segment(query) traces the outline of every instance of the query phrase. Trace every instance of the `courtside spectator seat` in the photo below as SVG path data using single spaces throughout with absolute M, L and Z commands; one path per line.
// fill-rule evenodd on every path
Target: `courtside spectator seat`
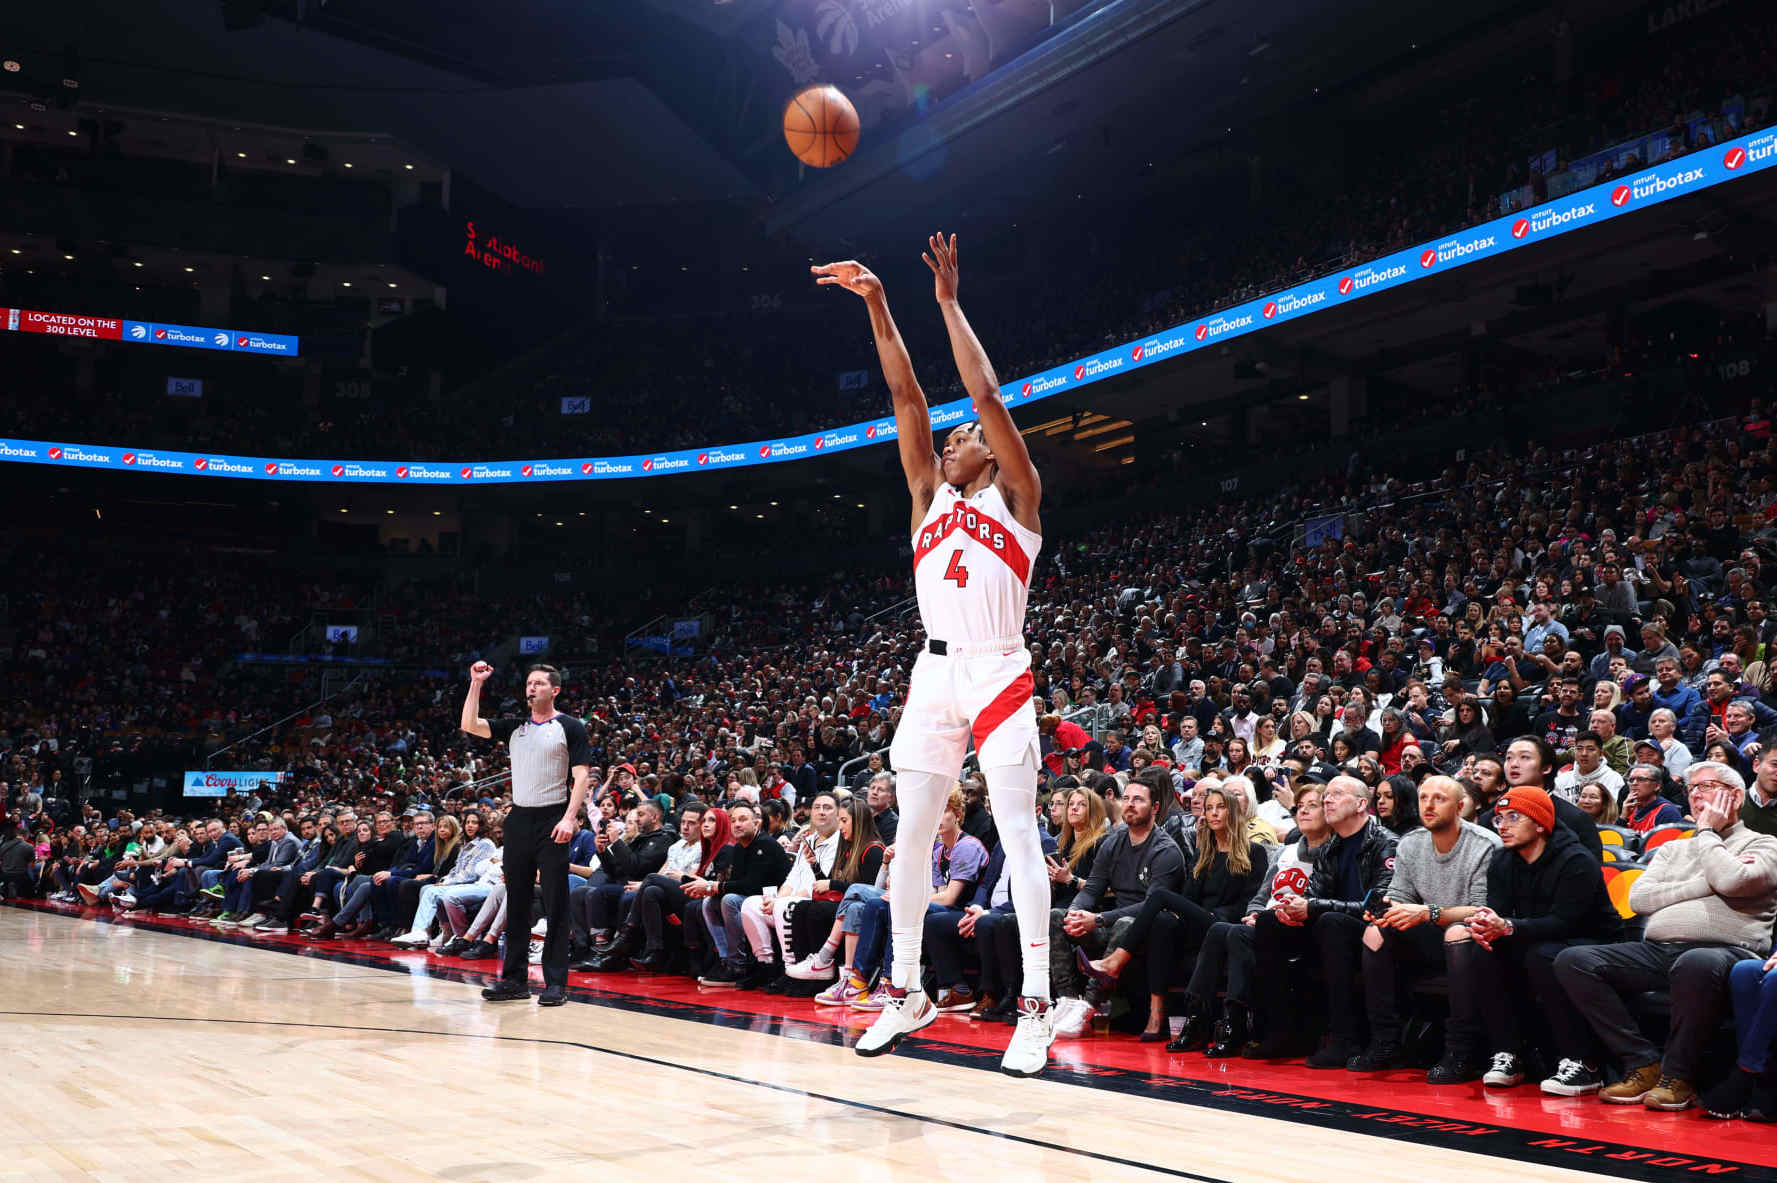
M 1650 856 L 1661 846 L 1673 840 L 1693 837 L 1696 829 L 1678 824 L 1669 824 L 1656 827 L 1646 833 L 1641 844 L 1641 852 L 1644 857 Z

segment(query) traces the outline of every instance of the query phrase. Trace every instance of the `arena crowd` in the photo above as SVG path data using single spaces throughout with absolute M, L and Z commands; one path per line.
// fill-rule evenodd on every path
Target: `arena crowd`
M 1730 416 L 1580 450 L 1473 454 L 1417 489 L 1372 469 L 1197 514 L 1150 513 L 1053 541 L 1032 588 L 1028 635 L 1045 740 L 1041 819 L 1050 856 L 1058 1024 L 1065 1037 L 1108 1028 L 1191 1055 L 1305 1058 L 1312 1067 L 1360 1072 L 1423 1066 L 1430 1084 L 1472 1081 L 1730 1116 L 1777 1117 L 1767 980 L 1777 906 L 1777 682 L 1771 661 L 1777 464 L 1764 405 L 1754 400 Z M 400 645 L 434 639 L 449 670 L 405 675 L 274 728 L 240 754 L 279 779 L 252 796 L 138 811 L 80 798 L 81 760 L 119 743 L 196 744 L 245 729 L 236 707 L 265 690 L 225 657 L 231 646 L 361 590 L 265 583 L 240 566 L 95 587 L 46 577 L 12 601 L 19 696 L 4 718 L 5 891 L 325 942 L 381 940 L 472 963 L 497 957 L 504 932 L 502 751 L 455 730 L 466 661 L 486 640 L 468 600 L 413 609 Z M 979 776 L 964 768 L 933 851 L 895 853 L 894 769 L 883 766 L 919 637 L 890 607 L 906 596 L 905 579 L 856 576 L 812 594 L 766 591 L 732 601 L 702 657 L 644 667 L 607 657 L 569 671 L 566 705 L 586 719 L 596 769 L 594 802 L 571 848 L 573 960 L 581 972 L 690 974 L 704 986 L 806 996 L 810 1008 L 879 1008 L 889 874 L 929 874 L 928 984 L 943 1011 L 977 1022 L 1009 1021 L 1020 969 L 994 821 Z M 1316 534 L 1275 528 L 1312 513 Z M 1736 1056 L 1716 1054 L 1730 1015 Z M 596 615 L 564 593 L 559 610 Z

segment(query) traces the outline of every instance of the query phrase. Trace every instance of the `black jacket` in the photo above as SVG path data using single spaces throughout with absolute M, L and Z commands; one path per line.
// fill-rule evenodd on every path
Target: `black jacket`
M 358 840 L 355 833 L 339 836 L 328 850 L 321 864 L 325 868 L 345 869 L 352 867 L 358 847 Z
M 1537 943 L 1587 938 L 1608 942 L 1621 938 L 1622 919 L 1609 898 L 1599 864 L 1572 833 L 1558 825 L 1551 835 L 1544 853 L 1535 863 L 1527 863 L 1513 851 L 1502 849 L 1494 854 L 1488 870 L 1487 905 L 1516 926 L 1511 938 L 1522 947 Z
M 1335 836 L 1321 851 L 1305 893 L 1310 919 L 1333 911 L 1361 917 L 1363 911 L 1363 899 L 1370 891 L 1387 889 L 1392 880 L 1397 837 L 1371 816 L 1363 829 L 1348 837 Z M 1338 883 L 1340 863 L 1346 846 L 1353 843 L 1359 844 L 1358 859 L 1360 890 L 1355 899 L 1340 898 Z
M 1247 904 L 1269 871 L 1269 851 L 1262 843 L 1248 843 L 1249 868 L 1243 876 L 1235 877 L 1229 867 L 1227 855 L 1218 850 L 1214 853 L 1210 867 L 1202 878 L 1196 877 L 1194 859 L 1186 862 L 1184 878 L 1178 894 L 1213 913 L 1218 921 L 1237 922 L 1245 912 Z
M 875 815 L 874 820 L 878 835 L 885 845 L 892 845 L 895 840 L 898 827 L 899 816 L 897 808 L 892 806 L 879 814 Z
M 358 870 L 366 876 L 380 872 L 390 870 L 402 853 L 404 847 L 413 840 L 393 829 L 387 836 L 373 839 L 371 843 L 364 847 L 365 857 Z
M 998 843 L 997 829 L 988 809 L 984 803 L 967 810 L 961 826 L 963 832 L 978 839 L 990 850 Z
M 619 840 L 611 843 L 597 858 L 612 882 L 621 884 L 640 880 L 648 875 L 659 871 L 664 864 L 670 847 L 677 841 L 676 836 L 661 827 L 650 833 L 640 834 L 634 843 Z
M 791 867 L 791 855 L 775 840 L 762 832 L 748 847 L 733 842 L 719 854 L 715 872 L 723 881 L 722 894 L 737 894 L 748 897 L 761 894 L 765 886 L 781 886 Z

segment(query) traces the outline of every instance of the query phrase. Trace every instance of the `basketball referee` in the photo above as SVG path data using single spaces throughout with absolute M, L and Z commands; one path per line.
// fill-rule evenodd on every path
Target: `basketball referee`
M 481 689 L 493 670 L 485 661 L 473 664 L 460 726 L 464 732 L 509 743 L 513 804 L 504 821 L 504 871 L 509 910 L 501 981 L 481 992 L 489 1002 L 529 999 L 529 936 L 532 925 L 533 884 L 539 887 L 548 923 L 543 955 L 544 989 L 537 1002 L 544 1007 L 564 1004 L 569 961 L 568 844 L 576 834 L 589 780 L 592 753 L 584 723 L 554 709 L 561 686 L 560 670 L 548 665 L 534 665 L 527 673 L 525 695 L 531 711 L 528 717 L 489 720 L 479 717 Z

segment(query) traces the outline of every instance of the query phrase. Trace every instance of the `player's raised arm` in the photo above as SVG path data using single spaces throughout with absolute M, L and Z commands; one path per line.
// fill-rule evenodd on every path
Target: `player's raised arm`
M 932 431 L 926 397 L 914 374 L 910 358 L 887 305 L 882 283 L 869 269 L 854 261 L 842 261 L 810 267 L 820 285 L 838 285 L 865 298 L 885 380 L 889 387 L 895 413 L 899 453 L 913 502 L 913 518 L 916 525 L 928 508 L 943 474 L 932 444 Z
M 998 480 L 1015 517 L 1031 529 L 1039 529 L 1037 513 L 1041 496 L 1041 482 L 1022 437 L 1000 396 L 998 378 L 985 351 L 962 312 L 958 299 L 959 276 L 956 236 L 939 234 L 928 239 L 928 251 L 921 255 L 934 274 L 935 294 L 945 321 L 959 374 L 974 404 L 984 439 L 998 467 Z

